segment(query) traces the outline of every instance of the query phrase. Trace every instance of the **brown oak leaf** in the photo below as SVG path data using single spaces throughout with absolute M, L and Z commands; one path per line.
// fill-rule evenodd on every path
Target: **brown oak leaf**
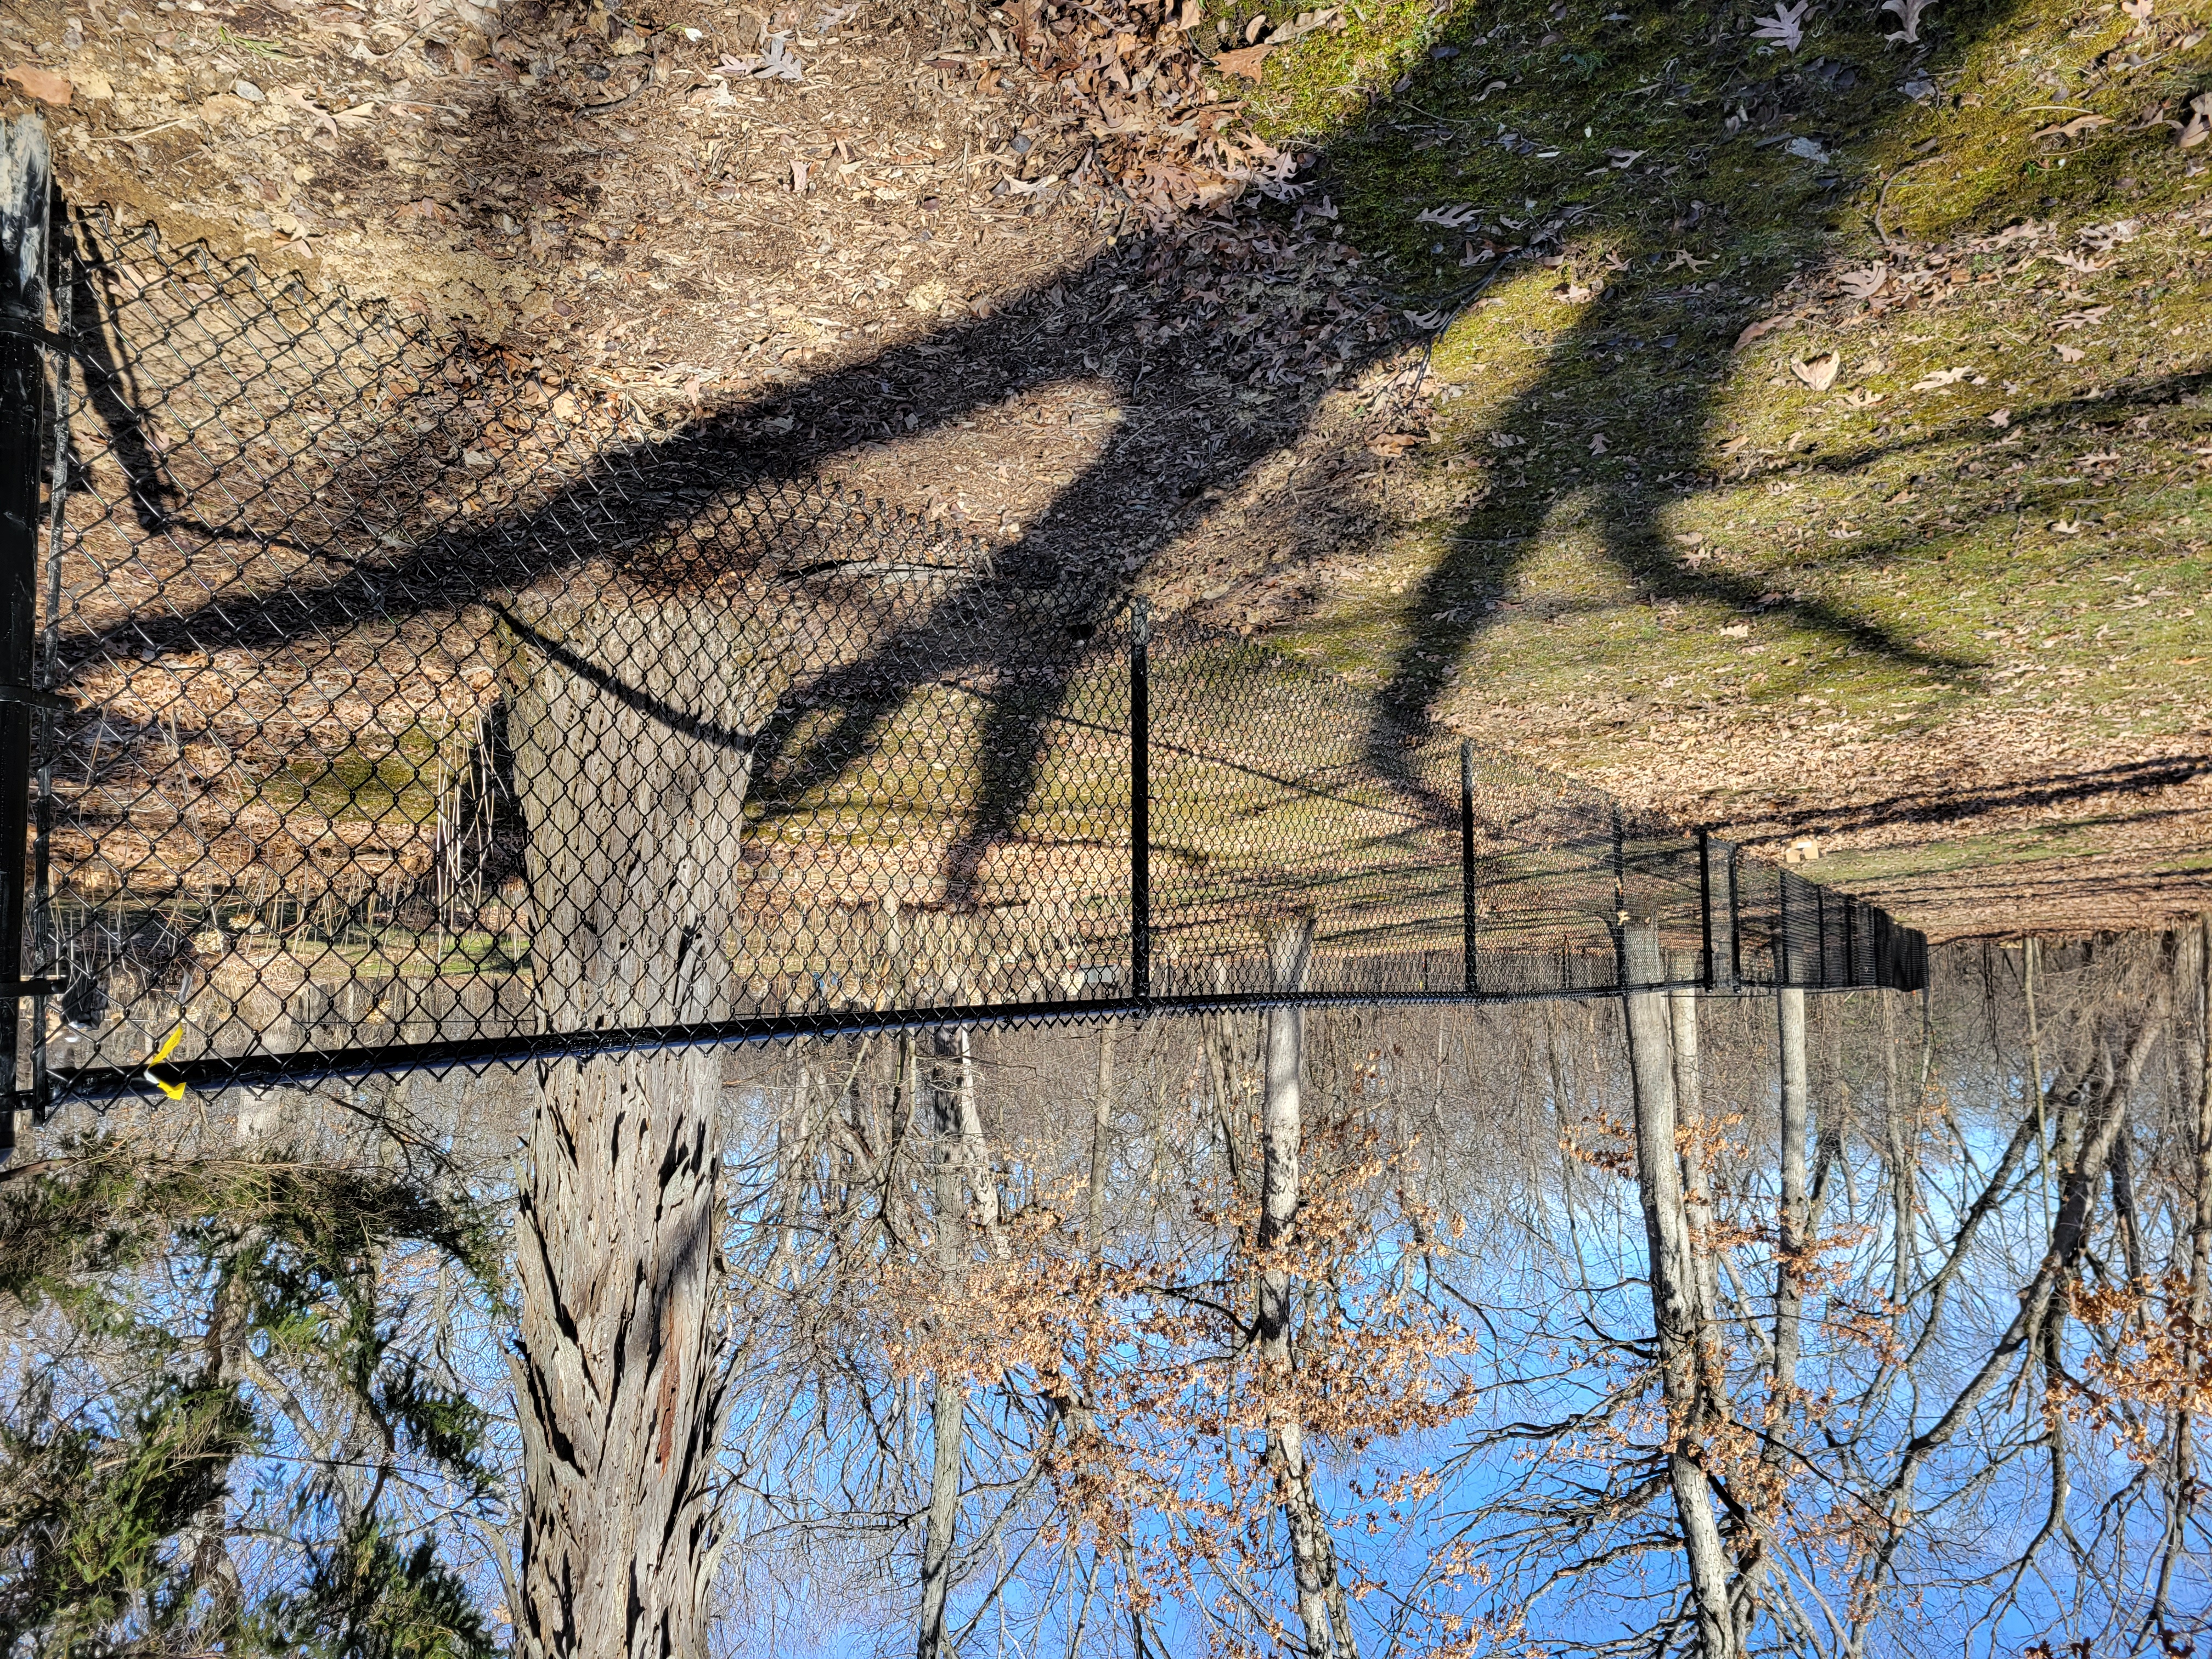
M 0 79 L 14 84 L 27 95 L 37 100 L 57 106 L 65 106 L 70 103 L 74 89 L 71 82 L 59 74 L 29 64 L 18 64 L 0 73 Z
M 1220 53 L 1215 60 L 1217 68 L 1225 74 L 1243 76 L 1259 83 L 1261 78 L 1261 67 L 1267 55 L 1277 48 L 1273 41 L 1264 41 L 1241 49 Z
M 1840 354 L 1829 350 L 1794 362 L 1790 366 L 1793 374 L 1814 392 L 1826 391 L 1835 380 L 1841 367 Z

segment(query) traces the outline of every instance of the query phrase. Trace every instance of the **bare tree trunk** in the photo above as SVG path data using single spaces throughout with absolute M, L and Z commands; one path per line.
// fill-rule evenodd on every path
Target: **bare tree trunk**
M 1302 1148 L 1302 1010 L 1292 1006 L 1271 1009 L 1265 1014 L 1264 1072 L 1261 1127 L 1261 1207 L 1258 1238 L 1262 1251 L 1273 1249 L 1287 1239 L 1293 1229 L 1300 1195 L 1300 1158 Z M 1291 1278 L 1285 1267 L 1268 1266 L 1260 1274 L 1257 1313 L 1259 1345 L 1263 1358 L 1272 1365 L 1286 1365 Z M 1304 984 L 1312 929 L 1307 923 L 1278 936 L 1273 947 L 1278 984 L 1294 989 Z
M 1850 1116 L 1850 1092 L 1843 1060 L 1844 1012 L 1832 1001 L 1826 1004 L 1823 1021 L 1829 1032 L 1829 1063 L 1826 1072 L 1827 1109 L 1817 1115 L 1816 1154 L 1808 1199 L 1808 1229 L 1818 1230 L 1832 1177 L 1844 1166 L 1844 1127 Z M 1845 1202 L 1850 1203 L 1848 1182 Z
M 2201 1047 L 2194 1152 L 2194 1196 L 2188 1278 L 2192 1319 L 2201 1327 L 2208 1316 L 2208 1291 L 2212 1291 L 2212 914 L 2200 922 L 2199 940 Z
M 2190 1220 L 2185 1313 L 2191 1329 L 2203 1329 L 2212 1293 L 2204 1274 L 2212 1261 L 2212 915 L 2197 924 L 2197 971 L 2199 975 L 2199 1049 L 2197 1053 L 2197 1096 L 2190 1112 Z M 2174 1409 L 2172 1446 L 2160 1476 L 2166 1504 L 2166 1535 L 2159 1545 L 2159 1571 L 2141 1631 L 2163 1632 L 2173 1612 L 2174 1571 L 2188 1556 L 2190 1517 L 2201 1501 L 2197 1466 L 2197 1418 L 2185 1396 Z M 2181 1009 L 2174 1009 L 2174 1047 L 2181 1043 Z M 2203 1376 L 2203 1366 L 2190 1359 L 2190 1383 Z M 2177 1236 L 2173 1252 L 2182 1249 Z
M 1713 1207 L 1705 1165 L 1698 990 L 1678 986 L 1668 992 L 1670 1036 L 1686 1247 L 1697 1322 L 1695 1349 L 1696 1421 L 1704 1425 L 1726 1417 L 1728 1391 L 1718 1347 L 1718 1263 L 1714 1244 Z M 1733 1551 L 1737 1571 L 1731 1599 L 1733 1638 L 1739 1649 L 1747 1644 L 1765 1577 L 1765 1543 L 1754 1518 L 1742 1514 L 1724 1539 Z
M 1681 1135 L 1680 1161 L 1688 1243 L 1695 1278 L 1701 1357 L 1711 1354 L 1719 1298 L 1717 1263 L 1713 1250 L 1713 1207 L 1706 1170 L 1698 1029 L 1698 992 L 1684 986 L 1669 992 L 1674 1075 Z M 1711 1369 L 1701 1358 L 1701 1385 L 1717 1392 L 1719 1379 L 1705 1376 Z
M 933 1033 L 930 1095 L 937 1146 L 932 1176 L 940 1305 L 949 1314 L 957 1305 L 968 1265 L 967 1218 L 962 1179 L 963 1165 L 969 1165 L 979 1200 L 979 1220 L 996 1246 L 997 1196 L 974 1100 L 972 1059 L 967 1031 Z M 935 1659 L 943 1650 L 965 1446 L 966 1381 L 958 1372 L 940 1366 L 932 1382 L 933 1460 L 921 1563 L 917 1659 Z
M 2200 920 L 2197 942 L 2199 969 L 2200 1073 L 2191 1127 L 2191 1177 L 2186 1313 L 2191 1329 L 2202 1331 L 2212 1305 L 2212 1284 L 2208 1284 L 2208 1268 L 2212 1268 L 2212 914 Z M 2145 1626 L 2162 1626 L 2167 1615 L 2174 1573 L 2188 1547 L 2187 1522 L 2197 1500 L 2198 1480 L 2194 1444 L 2195 1419 L 2185 1405 L 2174 1412 L 2172 1454 L 2166 1475 L 2166 1531 L 2152 1607 Z M 2202 1365 L 2191 1363 L 2192 1380 L 2202 1379 Z
M 1109 1021 L 1101 1028 L 1097 1083 L 1094 1101 L 1094 1113 L 1088 1182 L 1086 1243 L 1094 1257 L 1103 1251 L 1105 1191 L 1110 1169 L 1115 1055 L 1118 1022 Z
M 1776 1471 L 1784 1464 L 1796 1393 L 1796 1370 L 1801 1351 L 1804 1277 L 1813 1225 L 1807 1164 L 1810 1110 L 1805 993 L 1802 988 L 1781 988 L 1777 994 L 1780 1067 L 1780 1202 L 1773 1334 L 1766 1350 L 1772 1370 L 1761 1462 Z M 1736 1588 L 1737 1623 L 1735 1634 L 1739 1650 L 1749 1646 L 1749 1623 L 1768 1568 L 1764 1536 L 1738 1542 L 1741 1580 Z
M 1776 1408 L 1771 1431 L 1778 1436 L 1786 1426 L 1796 1385 L 1796 1366 L 1801 1350 L 1805 1255 L 1809 1245 L 1807 1150 L 1810 1117 L 1805 992 L 1786 988 L 1778 993 L 1781 1072 L 1780 1222 L 1776 1292 L 1773 1389 Z M 1778 1438 L 1769 1443 L 1765 1451 L 1770 1461 L 1779 1462 L 1782 1449 Z
M 2145 1273 L 2140 1224 L 2134 1194 L 2130 1134 L 2124 1116 L 2107 1161 L 2117 1224 L 2119 1231 L 2130 1288 L 2140 1293 L 2145 1288 Z
M 716 1557 L 706 1499 L 724 1422 L 723 1389 L 714 1362 L 720 1258 L 720 1057 L 714 1049 L 665 1048 L 544 1061 L 520 1178 L 516 1250 L 520 1340 L 513 1361 L 524 1462 L 516 1645 L 532 1659 L 685 1658 L 705 1652 L 705 1595 Z M 750 755 L 749 737 L 763 714 L 757 665 L 734 640 L 702 641 L 689 601 L 611 590 L 605 601 L 510 623 L 517 686 L 510 722 L 516 783 L 527 830 L 532 967 L 540 1009 L 553 1030 L 578 1031 L 710 1018 L 728 1009 L 728 932 Z
M 1729 1605 L 1727 1558 L 1717 1526 L 1710 1482 L 1698 1455 L 1704 1402 L 1698 1385 L 1696 1287 L 1676 1145 L 1676 1102 L 1665 992 L 1629 989 L 1624 995 L 1633 1089 L 1639 1190 L 1647 1228 L 1650 1278 L 1662 1383 L 1668 1412 L 1668 1468 L 1682 1530 L 1693 1613 L 1705 1659 L 1733 1659 L 1736 1650 Z M 1656 928 L 1648 924 L 1626 924 L 1620 934 L 1621 976 L 1624 986 L 1653 985 L 1663 977 Z
M 968 1199 L 973 1206 L 974 1218 L 994 1260 L 1007 1261 L 1011 1248 L 1002 1229 L 1002 1206 L 994 1159 L 981 1118 L 969 1030 L 963 1027 L 934 1038 L 935 1052 L 941 1066 L 951 1062 L 957 1082 L 952 1098 Z
M 933 1433 L 932 1474 L 921 1565 L 921 1594 L 916 1650 L 921 1659 L 933 1659 L 942 1651 L 965 1441 L 966 1386 L 958 1375 L 940 1370 L 933 1381 L 932 1407 Z
M 2038 942 L 2032 938 L 2023 944 L 2023 981 L 2029 1039 L 2031 1078 L 2030 1091 L 2033 1100 L 2038 1137 L 2039 1177 L 2047 1246 L 2053 1225 L 2051 1179 L 2051 1146 L 2046 1120 L 2046 1098 L 2043 1073 L 2039 1024 L 2035 997 L 2035 973 L 2039 957 Z
M 1245 1163 L 1236 1094 L 1237 1055 L 1229 1023 L 1232 1015 L 1218 1013 L 1209 1022 L 1205 1040 L 1206 1060 L 1218 1131 L 1233 1182 L 1240 1196 L 1248 1194 L 1250 1173 Z
M 1356 1659 L 1357 1650 L 1328 1522 L 1316 1496 L 1312 1463 L 1304 1443 L 1304 1423 L 1295 1413 L 1273 1412 L 1268 1417 L 1266 1457 L 1285 1510 L 1298 1611 L 1310 1659 Z M 1266 1017 L 1261 1134 L 1261 1208 L 1257 1241 L 1263 1254 L 1285 1245 L 1294 1231 L 1300 1199 L 1303 1122 L 1303 1012 L 1293 1006 L 1272 1009 Z M 1287 1267 L 1263 1265 L 1258 1285 L 1256 1338 L 1261 1363 L 1273 1377 L 1286 1378 L 1293 1363 L 1289 1343 L 1293 1282 Z M 1304 988 L 1314 929 L 1308 919 L 1281 931 L 1273 943 L 1277 988 L 1289 991 Z
M 1110 1170 L 1114 1068 L 1119 1022 L 1108 1022 L 1102 1030 L 1087 1192 L 1085 1244 L 1094 1261 L 1103 1254 L 1105 1188 Z M 1132 1540 L 1125 1532 L 1114 1540 L 1115 1556 L 1121 1571 L 1130 1625 L 1132 1651 L 1141 1659 L 1147 1652 L 1141 1601 L 1137 1593 L 1141 1580 Z M 1062 1376 L 1074 1444 L 1087 1454 L 1097 1443 L 1092 1411 L 1074 1376 Z M 1070 1652 L 1075 1651 L 1080 1634 L 1080 1620 L 1074 1637 L 1071 1638 Z M 1098 1557 L 1094 1553 L 1091 1577 L 1095 1583 Z M 1085 1607 L 1090 1601 L 1091 1586 L 1085 1585 Z
M 1894 1254 L 1891 1300 L 1901 1307 L 1911 1294 L 1913 1267 L 1917 1255 L 1917 1168 L 1918 1102 L 1915 1102 L 1908 1117 L 1900 1103 L 1893 999 L 1886 994 L 1881 997 L 1885 1079 L 1888 1170 L 1892 1189 Z

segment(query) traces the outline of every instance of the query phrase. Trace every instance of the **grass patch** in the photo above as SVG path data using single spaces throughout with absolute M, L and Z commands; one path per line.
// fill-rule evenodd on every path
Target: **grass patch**
M 2212 606 L 2212 245 L 2207 153 L 2174 142 L 2187 97 L 2212 86 L 2200 24 L 2038 0 L 1931 9 L 1914 44 L 1871 5 L 1814 17 L 1796 52 L 1751 38 L 1752 4 L 1708 9 L 1462 6 L 1440 21 L 1392 5 L 1352 9 L 1350 26 L 1273 57 L 1249 107 L 1273 137 L 1322 143 L 1313 193 L 1435 329 L 1425 400 L 1399 413 L 1429 440 L 1395 475 L 1393 538 L 1290 630 L 1290 643 L 1371 684 L 1603 783 L 1667 773 L 1711 821 L 1808 806 L 1863 754 L 1859 785 L 1876 788 L 1886 744 L 1948 744 L 1966 757 L 2200 742 L 2212 722 L 2202 687 Z M 2112 845 L 2118 820 L 2041 836 L 1965 835 L 1928 859 L 2014 862 Z M 1836 763 L 1792 781 L 1787 757 L 1800 734 Z M 1833 380 L 1798 373 L 1833 352 Z

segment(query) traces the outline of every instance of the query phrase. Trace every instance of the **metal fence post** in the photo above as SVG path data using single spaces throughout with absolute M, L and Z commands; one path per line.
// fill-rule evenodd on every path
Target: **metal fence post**
M 1817 983 L 1824 988 L 1829 981 L 1828 967 L 1828 933 L 1826 914 L 1826 890 L 1816 884 L 1814 888 L 1815 905 Z
M 1739 874 L 1739 848 L 1733 843 L 1728 845 L 1727 869 L 1729 927 L 1729 990 L 1739 991 L 1741 982 L 1741 900 Z
M 1713 921 L 1713 898 L 1711 837 L 1709 830 L 1700 827 L 1697 831 L 1698 864 L 1701 932 L 1701 987 L 1709 993 L 1715 989 L 1716 967 Z
M 1621 810 L 1618 802 L 1609 802 L 1611 867 L 1613 878 L 1615 908 L 1624 918 L 1627 908 L 1626 888 L 1625 830 Z
M 1149 871 L 1150 804 L 1149 763 L 1149 649 L 1151 633 L 1148 601 L 1139 596 L 1130 600 L 1130 639 L 1131 948 L 1133 996 L 1140 1001 L 1151 996 L 1152 920 Z
M 27 950 L 47 974 L 62 974 L 62 954 L 54 922 L 51 873 L 56 805 L 53 792 L 54 715 L 65 701 L 50 690 L 40 690 L 33 732 L 31 872 L 27 914 Z M 62 611 L 62 559 L 67 508 L 70 448 L 70 359 L 57 353 L 54 362 L 53 404 L 48 413 L 48 491 L 45 573 L 46 609 L 33 684 L 51 689 L 58 678 L 59 618 Z M 52 1107 L 48 1050 L 48 995 L 62 995 L 66 976 L 33 989 L 31 1021 L 30 1099 L 33 1123 L 43 1122 Z M 72 328 L 72 276 L 65 238 L 54 238 L 52 308 L 57 331 L 67 337 Z
M 1462 740 L 1460 757 L 1463 989 L 1470 996 L 1478 991 L 1477 937 L 1477 887 L 1474 864 L 1474 762 L 1472 740 Z
M 1774 942 L 1775 982 L 1778 988 L 1795 984 L 1796 959 L 1790 933 L 1791 915 L 1790 899 L 1790 875 L 1785 871 L 1779 873 L 1777 884 L 1778 917 Z
M 0 1084 L 8 1109 L 0 1112 L 0 1160 L 13 1151 L 19 1094 L 17 1073 L 23 957 L 36 615 L 36 583 L 46 372 L 37 335 L 45 331 L 47 244 L 51 173 L 46 134 L 34 116 L 0 125 Z

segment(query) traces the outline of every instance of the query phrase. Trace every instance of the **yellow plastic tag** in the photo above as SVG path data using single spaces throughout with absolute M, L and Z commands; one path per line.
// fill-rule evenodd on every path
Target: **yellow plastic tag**
M 185 1091 L 185 1084 L 163 1075 L 159 1069 L 178 1047 L 184 1035 L 185 1025 L 182 1018 L 149 1061 L 144 1075 L 172 1101 L 180 1099 Z

